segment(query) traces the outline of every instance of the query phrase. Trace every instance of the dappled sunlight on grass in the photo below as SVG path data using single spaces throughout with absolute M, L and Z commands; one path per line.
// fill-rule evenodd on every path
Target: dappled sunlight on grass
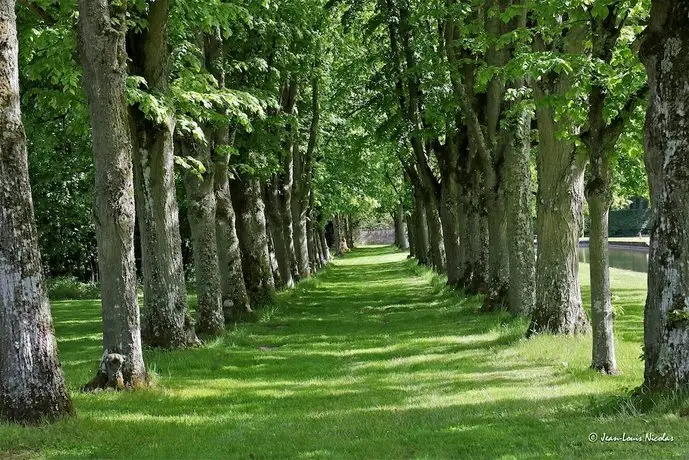
M 100 308 L 97 301 L 56 302 L 53 308 L 62 361 L 79 416 L 47 427 L 27 429 L 0 424 L 0 457 L 193 458 L 223 457 L 254 458 L 512 458 L 588 456 L 628 457 L 681 456 L 686 452 L 685 428 L 680 418 L 649 415 L 643 418 L 600 411 L 605 402 L 614 400 L 641 382 L 644 363 L 639 361 L 645 276 L 613 270 L 613 288 L 617 313 L 617 342 L 621 376 L 607 377 L 589 370 L 591 338 L 539 336 L 525 341 L 526 321 L 512 319 L 505 313 L 479 314 L 481 298 L 467 298 L 444 287 L 444 278 L 418 267 L 403 254 L 386 247 L 357 249 L 290 293 L 281 293 L 273 306 L 262 311 L 259 323 L 233 326 L 225 335 L 197 349 L 170 351 L 146 350 L 144 358 L 159 380 L 156 388 L 138 392 L 81 394 L 75 390 L 91 378 L 100 357 Z M 667 432 L 677 439 L 671 445 L 589 443 L 589 432 L 605 432 Z M 587 266 L 582 268 L 583 296 L 588 299 Z

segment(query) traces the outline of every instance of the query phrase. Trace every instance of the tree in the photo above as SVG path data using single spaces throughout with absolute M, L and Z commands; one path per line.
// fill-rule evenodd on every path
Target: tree
M 229 165 L 231 157 L 234 152 L 233 143 L 235 134 L 238 127 L 234 126 L 231 132 L 229 124 L 225 122 L 216 128 L 213 140 L 213 156 L 215 172 L 214 187 L 216 202 L 216 233 L 221 290 L 221 298 L 224 317 L 226 323 L 241 320 L 251 320 L 254 315 L 244 281 L 240 248 L 236 227 L 236 216 L 232 202 L 230 187 Z M 225 66 L 227 59 L 223 50 L 218 47 L 220 39 L 216 39 L 214 43 L 216 47 L 213 58 L 211 70 L 221 90 L 226 89 L 226 81 L 227 77 Z
M 216 227 L 216 217 L 217 207 L 214 184 L 214 163 L 212 159 L 210 137 L 211 129 L 206 127 L 203 140 L 186 134 L 180 141 L 183 156 L 193 158 L 201 167 L 203 172 L 188 169 L 185 173 L 184 181 L 188 202 L 188 218 L 191 230 L 197 293 L 197 322 L 196 329 L 199 334 L 218 335 L 224 330 L 224 314 L 221 302 L 221 294 Z
M 558 13 L 559 2 L 546 2 L 533 10 L 537 15 L 538 26 L 534 38 L 534 57 L 545 60 L 547 70 L 532 84 L 536 106 L 536 118 L 539 132 L 537 160 L 538 180 L 537 213 L 537 230 L 538 240 L 536 274 L 536 302 L 529 328 L 529 334 L 544 332 L 563 334 L 585 333 L 590 331 L 590 326 L 582 304 L 578 274 L 579 270 L 578 250 L 583 211 L 584 191 L 584 176 L 586 157 L 571 138 L 575 124 L 572 113 L 565 113 L 568 97 L 576 79 L 569 71 L 561 55 L 582 55 L 586 28 L 576 21 L 582 11 L 575 8 L 568 12 L 571 23 L 563 23 L 564 16 Z
M 135 193 L 141 245 L 144 291 L 144 309 L 142 335 L 145 344 L 155 347 L 173 348 L 195 344 L 196 340 L 193 321 L 188 310 L 187 295 L 182 259 L 177 199 L 175 194 L 174 157 L 174 145 L 175 115 L 173 109 L 165 107 L 156 112 L 149 109 L 150 98 L 167 96 L 169 88 L 169 50 L 168 35 L 170 4 L 169 0 L 160 0 L 151 4 L 146 13 L 147 28 L 134 32 L 130 31 L 127 41 L 131 63 L 131 74 L 143 78 L 147 88 L 152 94 L 140 93 L 145 97 L 131 108 L 134 133 L 133 165 Z
M 292 208 L 292 201 L 294 182 L 294 155 L 299 148 L 296 108 L 299 86 L 298 78 L 294 76 L 281 86 L 280 91 L 278 116 L 284 116 L 287 120 L 284 126 L 284 137 L 277 155 L 278 170 L 272 174 L 265 187 L 265 194 L 266 214 L 270 222 L 269 226 L 279 270 L 282 287 L 291 289 L 303 273 L 300 257 L 297 256 L 294 235 L 294 226 Z
M 0 6 L 0 117 L 0 181 L 3 185 L 0 191 L 0 259 L 2 263 L 0 270 L 0 419 L 25 423 L 37 423 L 45 419 L 51 420 L 73 413 L 72 403 L 67 392 L 57 350 L 40 255 L 28 174 L 26 137 L 21 119 L 19 91 L 18 46 L 14 0 L 1 0 Z
M 686 26 L 686 19 L 689 15 L 689 3 L 664 0 L 653 0 L 650 19 L 641 51 L 642 60 L 647 70 L 650 93 L 646 122 L 646 163 L 651 195 L 652 223 L 648 281 L 648 296 L 645 308 L 644 332 L 645 386 L 654 390 L 672 391 L 689 384 L 689 264 L 687 248 L 689 244 L 689 180 L 689 120 L 685 115 L 685 110 L 689 105 L 689 70 L 686 57 L 689 52 L 689 30 Z
M 83 84 L 88 100 L 92 132 L 95 169 L 94 212 L 102 290 L 101 297 L 103 316 L 103 337 L 104 353 L 98 373 L 90 386 L 139 387 L 146 383 L 147 377 L 142 353 L 134 255 L 134 236 L 135 212 L 132 161 L 133 146 L 128 108 L 125 96 L 127 56 L 125 52 L 126 18 L 125 6 L 118 2 L 103 0 L 79 0 L 79 53 L 84 70 Z
M 308 262 L 314 249 L 312 232 L 308 230 L 311 224 L 313 173 L 315 158 L 315 151 L 317 147 L 320 124 L 320 91 L 319 70 L 316 62 L 313 67 L 311 79 L 311 121 L 309 127 L 308 143 L 304 152 L 297 147 L 294 152 L 294 171 L 295 185 L 292 197 L 292 215 L 295 228 L 295 244 L 298 264 L 301 278 L 308 277 L 311 271 Z
M 616 158 L 616 147 L 624 129 L 626 120 L 634 113 L 635 109 L 646 97 L 647 89 L 629 45 L 621 36 L 630 16 L 631 5 L 624 2 L 612 2 L 602 1 L 593 3 L 588 11 L 591 30 L 591 57 L 592 61 L 588 102 L 587 127 L 579 136 L 588 152 L 589 166 L 585 191 L 589 207 L 590 227 L 591 314 L 593 339 L 592 358 L 592 368 L 610 374 L 617 373 L 613 326 L 613 312 L 610 288 L 608 250 L 608 229 L 609 211 L 613 201 L 613 169 Z M 612 104 L 618 103 L 616 99 L 622 99 L 623 105 L 613 118 L 608 115 Z M 621 80 L 618 88 L 610 84 L 610 80 Z M 605 75 L 616 75 L 612 79 Z M 634 92 L 624 94 L 625 90 Z
M 268 248 L 268 242 L 264 209 L 264 204 L 261 198 L 261 187 L 258 181 L 247 175 L 242 174 L 237 176 L 231 183 L 232 200 L 237 214 L 237 230 L 242 256 L 244 278 L 248 294 L 252 305 L 263 305 L 274 297 L 275 283 L 271 270 Z

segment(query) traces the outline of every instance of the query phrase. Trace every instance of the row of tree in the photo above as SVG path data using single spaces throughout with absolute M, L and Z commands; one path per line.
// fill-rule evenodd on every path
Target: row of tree
M 69 0 L 0 0 L 0 189 L 0 415 L 27 422 L 72 411 L 57 357 L 43 272 L 87 275 L 97 263 L 102 291 L 104 353 L 93 386 L 136 387 L 147 384 L 142 345 L 170 348 L 192 345 L 201 337 L 221 334 L 227 322 L 250 320 L 271 295 L 320 269 L 329 259 L 328 245 L 340 252 L 343 240 L 352 246 L 358 221 L 374 212 L 387 212 L 394 218 L 397 244 L 405 245 L 405 222 L 412 256 L 448 276 L 448 282 L 470 294 L 485 294 L 485 309 L 504 309 L 531 318 L 529 333 L 579 333 L 594 328 L 593 367 L 610 374 L 616 372 L 607 257 L 607 214 L 622 184 L 639 184 L 644 138 L 654 218 L 645 329 L 646 387 L 675 390 L 689 380 L 687 292 L 687 132 L 683 116 L 689 97 L 683 60 L 689 44 L 682 22 L 689 12 L 684 2 L 619 0 L 492 0 L 488 1 L 430 0 L 151 1 Z M 591 217 L 592 322 L 590 327 L 579 292 L 577 249 L 585 200 Z M 145 304 L 141 324 L 137 296 L 136 240 L 140 252 Z M 196 278 L 197 318 L 190 317 L 185 279 Z M 27 161 L 27 143 L 31 157 L 31 179 L 43 189 L 34 196 L 39 227 L 34 224 Z M 38 242 L 50 256 L 44 266 L 39 255 Z M 644 100 L 650 100 L 643 132 Z
M 679 90 L 686 80 L 679 59 L 687 37 L 677 18 L 686 16 L 686 6 L 676 2 L 623 0 L 557 1 L 502 0 L 474 1 L 379 0 L 375 1 L 330 1 L 330 6 L 344 11 L 349 33 L 366 46 L 364 65 L 356 54 L 348 60 L 362 68 L 353 111 L 361 111 L 364 119 L 378 121 L 374 133 L 398 157 L 413 198 L 406 201 L 411 253 L 423 264 L 447 275 L 448 283 L 470 294 L 485 294 L 484 309 L 507 309 L 517 316 L 530 317 L 529 335 L 542 333 L 569 334 L 593 332 L 592 368 L 607 373 L 616 373 L 608 250 L 608 216 L 619 185 L 634 176 L 623 169 L 645 152 L 653 212 L 649 294 L 646 309 L 644 352 L 647 388 L 675 390 L 688 381 L 687 285 L 684 276 L 686 207 L 679 201 L 687 158 L 683 116 L 689 93 Z M 591 292 L 591 321 L 582 305 L 578 253 L 585 205 L 590 216 Z M 396 230 L 402 230 L 402 213 L 396 213 Z
M 148 385 L 142 347 L 176 348 L 196 345 L 201 338 L 222 334 L 226 324 L 254 320 L 256 308 L 270 302 L 276 290 L 290 288 L 327 264 L 331 257 L 325 230 L 326 216 L 314 190 L 321 117 L 321 87 L 332 53 L 323 37 L 329 24 L 319 2 L 286 2 L 278 8 L 246 2 L 125 2 L 102 0 L 80 0 L 76 15 L 66 2 L 20 2 L 17 28 L 14 0 L 6 0 L 0 6 L 2 57 L 2 190 L 2 293 L 0 315 L 0 416 L 28 423 L 72 412 L 59 363 L 34 222 L 27 163 L 27 143 L 22 123 L 20 101 L 33 109 L 46 106 L 62 123 L 28 133 L 32 143 L 65 154 L 81 155 L 59 146 L 46 130 L 67 134 L 87 115 L 91 129 L 86 134 L 92 153 L 93 194 L 93 230 L 96 238 L 103 319 L 103 355 L 95 378 L 84 388 L 136 388 Z M 181 197 L 193 255 L 191 267 L 197 289 L 196 318 L 192 318 L 188 304 L 178 193 Z M 44 68 L 55 63 L 42 47 L 53 39 L 73 35 L 71 63 L 61 72 Z M 140 317 L 135 256 L 135 227 L 140 245 L 144 308 Z M 20 72 L 18 42 L 27 44 L 22 60 L 33 71 Z M 30 91 L 19 89 L 20 75 L 29 82 Z M 351 226 L 342 225 L 334 233 L 351 234 Z M 62 100 L 59 89 L 73 97 Z M 70 87 L 76 79 L 84 89 Z

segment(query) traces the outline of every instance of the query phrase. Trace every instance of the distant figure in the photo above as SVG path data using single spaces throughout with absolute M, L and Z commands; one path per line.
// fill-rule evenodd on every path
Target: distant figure
M 638 238 L 640 238 L 641 240 L 642 236 L 642 233 L 641 230 L 638 234 Z

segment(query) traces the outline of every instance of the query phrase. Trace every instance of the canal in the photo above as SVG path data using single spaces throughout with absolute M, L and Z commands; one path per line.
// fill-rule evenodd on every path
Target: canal
M 631 248 L 609 247 L 610 267 L 644 273 L 648 273 L 648 253 L 647 249 L 637 248 Z M 589 247 L 580 247 L 579 254 L 580 262 L 589 263 L 590 259 L 589 251 Z

